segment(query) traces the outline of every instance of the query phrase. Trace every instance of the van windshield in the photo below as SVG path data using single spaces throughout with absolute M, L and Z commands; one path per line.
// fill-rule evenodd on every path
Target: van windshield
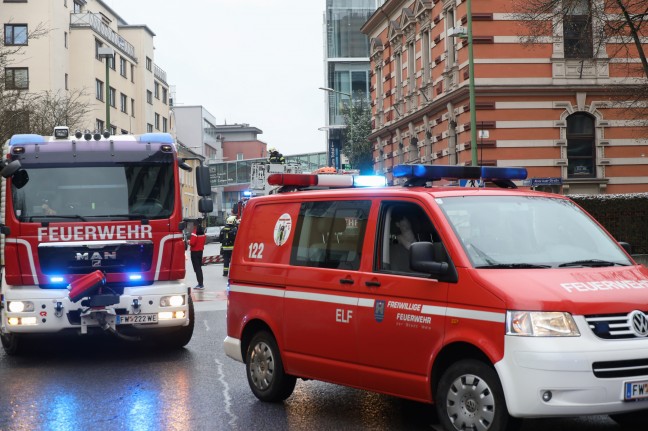
M 437 201 L 475 268 L 530 268 L 632 265 L 622 248 L 572 202 L 564 199 L 529 196 L 466 196 L 438 199 Z
M 151 164 L 131 163 L 123 165 L 109 166 L 94 166 L 32 167 L 26 168 L 30 179 L 22 189 L 12 188 L 14 211 L 19 220 L 25 222 L 34 221 L 75 220 L 99 219 L 103 220 L 146 219 L 166 218 L 170 216 L 174 208 L 173 164 Z

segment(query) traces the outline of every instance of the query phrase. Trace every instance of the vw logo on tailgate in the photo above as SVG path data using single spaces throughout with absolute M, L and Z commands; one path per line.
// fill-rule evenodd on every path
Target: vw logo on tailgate
M 629 325 L 638 337 L 644 337 L 648 336 L 648 318 L 642 311 L 636 310 L 629 313 L 628 317 L 628 321 Z

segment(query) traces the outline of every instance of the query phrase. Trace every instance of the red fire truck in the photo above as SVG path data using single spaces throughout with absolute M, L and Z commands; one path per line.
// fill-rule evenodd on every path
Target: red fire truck
M 53 136 L 15 135 L 6 143 L 1 164 L 3 180 L 1 213 L 3 271 L 0 307 L 0 338 L 7 354 L 16 354 L 30 335 L 70 331 L 83 334 L 102 330 L 130 340 L 154 340 L 172 347 L 185 346 L 193 336 L 194 312 L 189 289 L 183 281 L 185 274 L 182 209 L 178 169 L 192 170 L 184 159 L 179 159 L 172 136 L 165 133 L 111 136 L 107 133 L 77 133 L 71 137 L 66 127 L 57 127 Z M 201 166 L 196 169 L 200 212 L 211 212 L 209 168 Z

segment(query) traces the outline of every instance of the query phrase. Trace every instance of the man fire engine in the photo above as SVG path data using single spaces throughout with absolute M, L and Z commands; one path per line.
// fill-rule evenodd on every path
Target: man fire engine
M 52 137 L 37 135 L 15 135 L 5 144 L 2 166 L 3 183 L 1 208 L 4 264 L 0 306 L 0 338 L 7 354 L 18 354 L 23 340 L 31 334 L 45 334 L 71 330 L 83 334 L 100 329 L 131 340 L 153 339 L 172 347 L 183 347 L 191 338 L 194 326 L 193 307 L 189 289 L 183 282 L 185 274 L 182 209 L 178 169 L 191 170 L 184 160 L 179 159 L 172 136 L 165 133 L 115 136 L 77 132 L 74 137 L 68 137 L 68 128 L 60 127 Z M 211 205 L 208 167 L 196 168 L 200 212 L 211 212 Z

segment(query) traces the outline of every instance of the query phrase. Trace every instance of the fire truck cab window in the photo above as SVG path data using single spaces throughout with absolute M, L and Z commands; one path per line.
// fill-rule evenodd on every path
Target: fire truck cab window
M 122 219 L 131 217 L 150 218 L 168 217 L 173 209 L 173 171 L 171 165 L 161 164 L 143 165 L 96 166 L 79 167 L 74 169 L 51 167 L 25 167 L 29 175 L 29 182 L 21 189 L 13 188 L 13 202 L 15 215 L 22 221 L 36 221 L 40 219 L 71 218 L 81 218 Z
M 359 268 L 363 241 L 371 203 L 367 201 L 331 201 L 329 202 L 309 202 L 302 204 L 299 215 L 291 258 L 291 265 L 354 270 Z

